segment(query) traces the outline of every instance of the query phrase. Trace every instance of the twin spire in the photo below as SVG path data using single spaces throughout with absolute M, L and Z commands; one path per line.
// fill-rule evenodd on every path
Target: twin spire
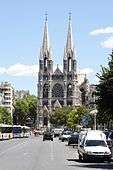
M 50 49 L 49 44 L 49 40 L 48 27 L 48 23 L 47 12 L 45 15 L 45 22 L 44 31 L 43 42 L 42 46 L 43 52 L 49 51 L 49 47 Z
M 71 13 L 69 13 L 69 18 L 68 29 L 67 40 L 66 47 L 66 51 L 71 50 L 72 49 L 73 51 L 73 42 L 72 31 L 71 18 Z
M 50 52 L 49 36 L 48 31 L 48 23 L 47 12 L 45 15 L 45 21 L 44 30 L 43 41 L 41 51 L 41 56 L 39 57 L 42 57 L 42 53 Z M 69 13 L 69 17 L 68 30 L 67 39 L 66 46 L 66 50 L 65 48 L 66 52 L 67 52 L 71 50 L 73 50 L 73 41 L 72 32 L 71 17 L 71 13 Z

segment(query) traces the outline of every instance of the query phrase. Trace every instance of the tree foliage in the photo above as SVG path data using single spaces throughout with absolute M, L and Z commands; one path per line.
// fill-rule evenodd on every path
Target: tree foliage
M 33 95 L 30 95 L 25 98 L 28 104 L 28 109 L 29 111 L 27 116 L 31 119 L 33 123 L 35 123 L 37 116 L 37 97 Z
M 15 107 L 14 116 L 14 124 L 17 124 L 24 125 L 28 123 L 32 122 L 33 126 L 35 124 L 37 111 L 37 100 L 36 96 L 30 95 L 21 99 L 17 100 L 14 107 Z M 31 120 L 30 121 L 30 122 L 27 121 Z
M 73 109 L 70 107 L 65 107 L 61 108 L 56 108 L 52 113 L 50 116 L 50 123 L 56 126 L 62 126 L 62 125 L 66 126 L 67 124 L 67 119 L 69 112 Z
M 105 67 L 101 66 L 101 70 L 100 75 L 98 72 L 97 76 L 99 79 L 99 84 L 97 86 L 97 94 L 98 98 L 96 102 L 98 111 L 99 111 L 97 117 L 100 123 L 107 123 L 112 120 L 113 122 L 113 50 L 112 53 L 110 56 L 108 64 L 108 67 Z
M 68 126 L 75 129 L 77 125 L 80 125 L 81 124 L 81 120 L 83 116 L 87 111 L 85 107 L 83 106 L 79 106 L 81 107 L 74 108 L 68 115 L 68 121 L 67 119 Z
M 65 126 L 75 129 L 77 125 L 80 125 L 81 124 L 81 120 L 83 116 L 87 113 L 88 115 L 88 113 L 87 109 L 83 106 L 78 107 L 74 108 L 76 107 L 70 107 L 66 106 L 68 107 L 58 108 L 55 110 L 54 111 L 50 116 L 50 122 L 56 126 L 63 126 L 61 125 Z M 89 115 L 90 117 L 90 114 Z
M 0 123 L 8 124 L 12 124 L 12 120 L 11 113 L 6 109 L 8 108 L 2 107 L 0 107 Z

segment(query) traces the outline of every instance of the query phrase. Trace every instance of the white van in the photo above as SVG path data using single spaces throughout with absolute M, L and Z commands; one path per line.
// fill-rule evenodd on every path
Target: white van
M 110 162 L 111 160 L 111 152 L 106 142 L 106 138 L 105 134 L 101 131 L 97 130 L 89 130 L 91 131 L 87 131 L 87 133 L 79 140 L 78 147 L 79 160 L 81 161 L 81 160 L 85 161 L 86 160 L 97 160 L 99 159 Z

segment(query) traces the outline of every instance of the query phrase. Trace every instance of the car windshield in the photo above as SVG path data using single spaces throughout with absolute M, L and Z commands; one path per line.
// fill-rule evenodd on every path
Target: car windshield
M 87 140 L 85 144 L 85 146 L 102 146 L 106 147 L 107 146 L 105 142 L 106 141 L 100 140 Z

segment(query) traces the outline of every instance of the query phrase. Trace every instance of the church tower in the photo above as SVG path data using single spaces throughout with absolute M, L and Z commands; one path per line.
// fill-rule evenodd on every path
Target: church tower
M 71 20 L 71 12 L 69 15 L 68 31 L 67 35 L 67 39 L 66 46 L 64 50 L 63 66 L 64 82 L 64 105 L 73 105 L 71 106 L 79 105 L 79 101 L 80 102 L 78 98 L 80 94 L 77 83 L 77 67 L 76 54 L 73 43 L 72 29 Z
M 47 121 L 49 112 L 51 112 L 51 82 L 53 70 L 53 64 L 51 50 L 49 42 L 48 25 L 47 15 L 46 13 L 45 21 L 44 30 L 42 46 L 40 50 L 39 66 L 38 83 L 38 95 L 39 99 L 38 108 L 38 121 L 43 127 L 43 125 L 47 125 L 48 119 Z M 46 111 L 46 112 L 43 111 L 47 110 Z

